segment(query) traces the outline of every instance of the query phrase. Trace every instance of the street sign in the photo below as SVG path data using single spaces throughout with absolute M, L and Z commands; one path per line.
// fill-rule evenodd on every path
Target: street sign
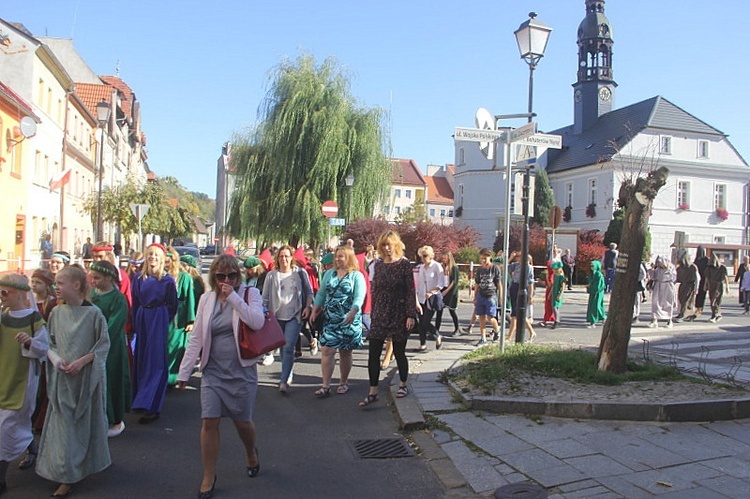
M 558 135 L 544 134 L 540 133 L 528 136 L 519 140 L 515 141 L 516 144 L 520 144 L 534 146 L 539 146 L 548 148 L 561 149 L 562 147 L 562 136 Z
M 515 142 L 528 136 L 536 134 L 537 128 L 537 122 L 532 122 L 525 125 L 515 129 L 511 130 L 510 135 L 510 141 Z
M 130 203 L 129 206 L 132 212 L 139 222 L 144 218 L 150 208 L 150 204 L 144 204 Z
M 515 202 L 513 208 L 513 214 L 518 215 L 523 215 L 523 181 L 525 172 L 521 171 L 515 173 L 514 188 L 514 196 Z M 529 179 L 530 190 L 529 188 L 529 216 L 533 217 L 535 212 L 534 207 L 535 176 L 530 174 Z
M 322 205 L 322 212 L 324 216 L 330 218 L 335 217 L 338 213 L 338 205 L 334 201 L 325 201 Z
M 468 141 L 473 142 L 493 142 L 497 140 L 504 140 L 505 136 L 505 132 L 497 130 L 490 130 L 470 128 L 456 127 L 454 134 L 454 140 Z
M 214 237 L 214 242 L 218 242 L 219 241 L 219 237 Z
M 330 219 L 329 217 L 329 225 L 332 226 L 345 226 L 347 221 L 343 218 L 335 218 L 331 217 Z

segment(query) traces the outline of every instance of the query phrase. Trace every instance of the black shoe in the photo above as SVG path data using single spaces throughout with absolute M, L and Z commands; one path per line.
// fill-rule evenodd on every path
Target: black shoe
M 260 471 L 260 466 L 259 455 L 257 447 L 256 446 L 255 450 L 257 462 L 256 466 L 252 467 L 247 467 L 247 473 L 250 478 L 254 478 L 258 476 Z
M 497 341 L 499 338 L 499 332 L 497 331 L 493 331 L 493 334 L 492 341 Z
M 160 415 L 159 413 L 145 413 L 144 415 L 139 418 L 138 423 L 141 424 L 149 424 L 159 419 Z
M 24 470 L 31 468 L 35 463 L 37 455 L 36 453 L 27 452 L 24 458 L 20 461 L 19 465 L 19 469 Z
M 211 487 L 208 491 L 200 491 L 199 489 L 199 493 L 198 495 L 199 499 L 210 499 L 213 497 L 213 493 L 214 491 L 217 478 L 217 476 L 215 475 L 213 483 Z

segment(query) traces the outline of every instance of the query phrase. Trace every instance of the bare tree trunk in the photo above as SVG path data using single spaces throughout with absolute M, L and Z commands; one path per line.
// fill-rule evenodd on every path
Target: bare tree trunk
M 620 242 L 617 266 L 607 319 L 604 325 L 598 355 L 598 370 L 621 373 L 626 371 L 631 326 L 635 301 L 638 290 L 637 285 L 639 271 L 653 200 L 661 187 L 665 185 L 669 172 L 666 167 L 651 171 L 646 177 L 637 177 L 635 185 L 629 180 L 623 183 L 620 189 L 619 198 L 620 206 L 625 206 L 626 210 Z

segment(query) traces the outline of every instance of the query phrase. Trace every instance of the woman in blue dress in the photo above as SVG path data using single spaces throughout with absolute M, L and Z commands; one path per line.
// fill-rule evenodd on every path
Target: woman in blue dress
M 177 299 L 176 284 L 173 278 L 164 271 L 165 247 L 155 242 L 146 249 L 146 262 L 142 271 L 135 276 L 132 283 L 132 291 L 133 306 L 132 313 L 134 330 L 137 336 L 132 379 L 133 400 L 132 409 L 146 411 L 138 422 L 142 424 L 148 424 L 158 419 L 166 392 L 168 375 L 167 336 L 169 324 L 175 316 L 177 309 Z
M 322 386 L 314 393 L 319 397 L 327 397 L 331 390 L 330 384 L 335 365 L 335 353 L 339 351 L 340 371 L 339 384 L 335 393 L 345 394 L 350 390 L 347 382 L 352 366 L 352 350 L 362 346 L 362 331 L 361 310 L 366 294 L 366 284 L 364 275 L 359 271 L 359 262 L 350 246 L 341 246 L 336 249 L 334 260 L 334 268 L 327 271 L 323 276 L 320 288 L 315 298 L 311 322 L 322 312 L 324 316 L 324 325 L 320 336 L 321 353 Z

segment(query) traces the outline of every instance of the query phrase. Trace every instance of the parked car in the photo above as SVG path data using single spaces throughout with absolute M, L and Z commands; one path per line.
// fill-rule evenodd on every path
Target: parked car
M 200 254 L 205 255 L 214 255 L 216 252 L 216 248 L 214 244 L 210 244 L 200 249 Z
M 187 254 L 193 256 L 196 260 L 198 264 L 198 270 L 200 270 L 202 265 L 202 260 L 200 252 L 197 247 L 191 246 L 175 246 L 174 249 L 178 252 L 180 256 Z

